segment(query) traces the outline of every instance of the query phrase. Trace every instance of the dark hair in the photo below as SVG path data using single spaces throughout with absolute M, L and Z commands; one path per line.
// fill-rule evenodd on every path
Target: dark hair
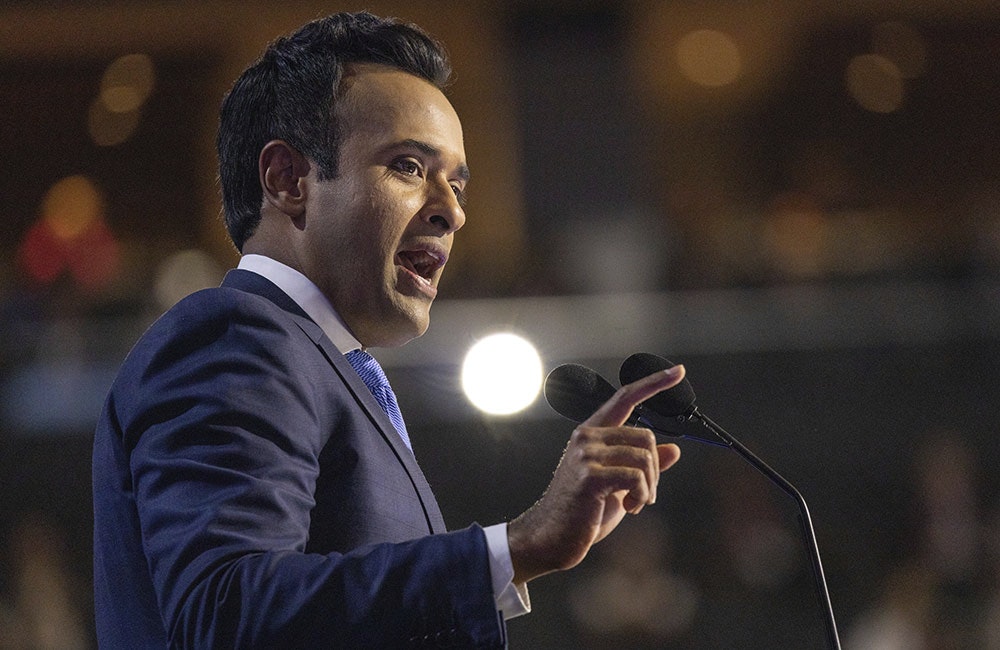
M 425 79 L 443 89 L 452 73 L 444 48 L 416 26 L 360 12 L 336 14 L 310 22 L 292 34 L 272 42 L 260 59 L 243 72 L 222 102 L 217 145 L 225 224 L 232 240 L 239 251 L 260 222 L 263 196 L 258 174 L 258 158 L 264 145 L 274 139 L 282 139 L 318 165 L 318 178 L 324 180 L 337 176 L 338 145 L 343 136 L 335 119 L 335 105 L 345 63 L 362 62 L 389 65 Z

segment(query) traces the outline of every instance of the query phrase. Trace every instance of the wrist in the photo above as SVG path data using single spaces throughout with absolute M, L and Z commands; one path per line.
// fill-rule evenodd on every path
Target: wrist
M 543 516 L 533 507 L 508 524 L 508 544 L 514 575 L 513 583 L 522 584 L 541 576 L 575 566 L 585 553 L 581 554 L 576 551 L 571 539 L 560 540 L 558 535 L 553 536 L 550 531 L 546 532 L 551 524 L 540 520 Z
M 549 572 L 539 566 L 539 562 L 535 555 L 531 541 L 531 526 L 524 521 L 525 515 L 522 515 L 508 524 L 507 531 L 507 537 L 512 567 L 514 572 L 513 579 L 513 584 L 524 584 L 533 579 Z

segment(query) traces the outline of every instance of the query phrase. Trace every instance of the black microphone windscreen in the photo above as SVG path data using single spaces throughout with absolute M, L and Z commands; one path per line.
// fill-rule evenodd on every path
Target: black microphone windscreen
M 645 406 L 661 415 L 671 417 L 688 413 L 693 407 L 695 400 L 695 395 L 692 387 L 685 377 L 679 384 L 648 399 L 644 402 Z M 670 360 L 648 353 L 637 353 L 632 355 L 623 362 L 620 371 L 620 379 L 623 385 L 636 381 L 656 372 L 665 370 L 676 365 Z
M 616 388 L 594 370 L 578 364 L 564 364 L 553 369 L 546 378 L 544 388 L 545 398 L 555 411 L 574 422 L 582 422 L 587 419 L 616 392 Z

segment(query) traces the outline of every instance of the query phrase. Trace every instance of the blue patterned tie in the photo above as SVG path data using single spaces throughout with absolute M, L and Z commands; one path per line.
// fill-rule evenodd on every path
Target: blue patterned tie
M 412 452 L 412 446 L 395 396 L 383 370 L 376 360 L 369 354 L 361 349 L 348 352 L 345 356 L 387 415 L 399 434 L 408 449 Z

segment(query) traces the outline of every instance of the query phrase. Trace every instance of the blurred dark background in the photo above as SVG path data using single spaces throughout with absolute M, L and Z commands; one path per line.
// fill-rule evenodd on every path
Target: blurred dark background
M 418 454 L 452 528 L 512 518 L 540 496 L 572 427 L 539 401 L 517 417 L 490 417 L 475 412 L 459 391 L 458 369 L 468 345 L 490 331 L 513 329 L 537 344 L 547 369 L 568 361 L 589 364 L 610 378 L 631 351 L 651 351 L 685 363 L 702 409 L 795 484 L 809 502 L 845 649 L 1000 648 L 1000 444 L 1000 5 L 984 0 L 538 2 L 283 2 L 0 1 L 0 474 L 0 648 L 92 648 L 90 450 L 94 422 L 117 366 L 144 327 L 183 294 L 217 283 L 237 259 L 220 223 L 213 142 L 217 107 L 228 86 L 269 40 L 321 14 L 363 8 L 417 22 L 448 45 L 457 74 L 449 95 L 462 117 L 472 176 L 468 215 L 425 338 L 380 355 L 397 389 Z M 511 648 L 823 648 L 823 629 L 792 502 L 729 450 L 683 441 L 683 461 L 665 476 L 658 503 L 627 522 L 577 569 L 532 583 L 533 613 L 510 623 Z

